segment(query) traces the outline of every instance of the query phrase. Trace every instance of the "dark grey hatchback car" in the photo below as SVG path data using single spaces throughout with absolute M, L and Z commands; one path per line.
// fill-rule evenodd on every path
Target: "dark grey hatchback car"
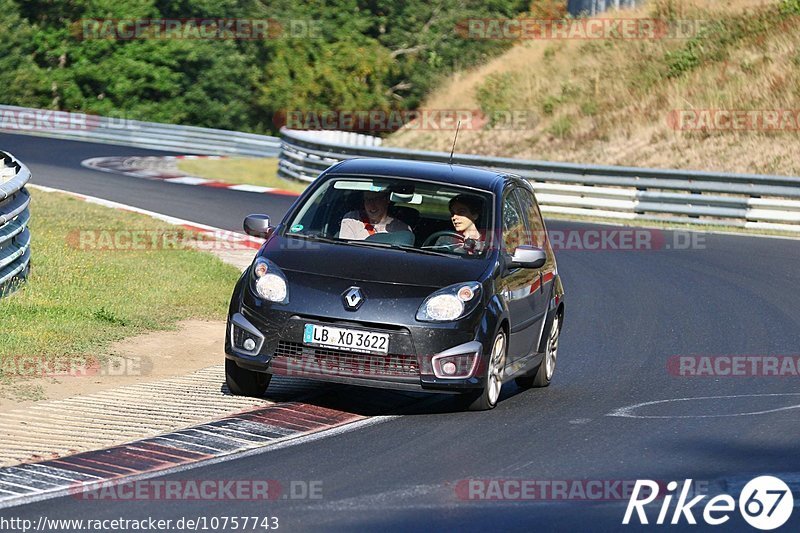
M 564 313 L 564 291 L 533 189 L 525 179 L 501 173 L 445 164 L 379 159 L 355 159 L 338 163 L 321 174 L 288 211 L 281 223 L 272 228 L 266 215 L 250 215 L 244 223 L 246 233 L 267 239 L 238 282 L 231 300 L 225 345 L 227 386 L 233 394 L 263 396 L 273 374 L 385 388 L 458 393 L 472 411 L 494 408 L 504 382 L 514 379 L 520 387 L 547 387 L 553 376 Z

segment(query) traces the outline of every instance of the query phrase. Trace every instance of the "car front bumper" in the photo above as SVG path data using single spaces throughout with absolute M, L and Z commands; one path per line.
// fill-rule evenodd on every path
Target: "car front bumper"
M 261 372 L 316 380 L 390 389 L 438 392 L 460 392 L 482 388 L 484 384 L 484 341 L 476 338 L 478 328 L 474 319 L 463 323 L 402 325 L 342 320 L 338 318 L 299 315 L 290 311 L 273 308 L 261 313 L 242 304 L 237 312 L 233 309 L 228 321 L 225 348 L 226 356 L 242 368 Z M 311 323 L 389 334 L 388 355 L 362 354 L 311 346 L 303 343 L 304 326 Z M 459 370 L 458 377 L 438 377 L 433 369 L 433 358 L 443 353 L 450 354 L 454 353 L 472 353 L 474 361 Z M 254 350 L 243 349 L 243 339 L 253 338 Z

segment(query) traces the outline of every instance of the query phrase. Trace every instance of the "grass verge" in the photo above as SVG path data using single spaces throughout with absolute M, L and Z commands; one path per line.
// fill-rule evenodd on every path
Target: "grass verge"
M 72 362 L 83 355 L 98 356 L 111 342 L 148 331 L 173 329 L 178 321 L 186 319 L 224 319 L 231 291 L 240 272 L 208 253 L 169 244 L 144 250 L 116 249 L 112 246 L 99 250 L 81 243 L 81 236 L 118 235 L 123 248 L 132 230 L 145 235 L 174 235 L 176 228 L 144 216 L 101 207 L 65 195 L 31 190 L 32 269 L 28 281 L 20 290 L 0 301 L 0 395 L 9 392 L 4 390 L 19 375 L 14 373 L 15 357 L 54 360 L 67 357 Z
M 233 184 L 246 184 L 277 188 L 300 193 L 306 188 L 306 184 L 282 179 L 277 174 L 278 162 L 277 158 L 225 158 L 227 159 L 215 160 L 202 159 L 196 160 L 182 160 L 178 162 L 178 168 L 182 171 L 194 176 L 221 181 Z

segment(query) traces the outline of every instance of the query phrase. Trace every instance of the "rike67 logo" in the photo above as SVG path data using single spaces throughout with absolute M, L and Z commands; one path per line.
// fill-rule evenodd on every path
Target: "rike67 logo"
M 633 523 L 648 524 L 652 516 L 648 517 L 645 507 L 658 499 L 662 500 L 655 524 L 662 525 L 667 522 L 673 496 L 679 496 L 668 523 L 675 525 L 685 520 L 689 524 L 698 524 L 694 513 L 702 513 L 702 519 L 709 525 L 722 525 L 729 521 L 732 515 L 737 509 L 737 502 L 732 496 L 725 494 L 713 496 L 704 505 L 700 504 L 709 495 L 702 494 L 689 499 L 692 483 L 692 479 L 686 479 L 678 494 L 678 482 L 672 481 L 667 484 L 665 494 L 659 494 L 660 483 L 650 480 L 637 480 L 627 506 L 622 524 L 627 525 L 634 519 Z M 789 486 L 780 479 L 772 476 L 760 476 L 749 481 L 742 490 L 738 499 L 738 511 L 747 523 L 760 530 L 773 530 L 785 524 L 792 514 L 794 499 Z

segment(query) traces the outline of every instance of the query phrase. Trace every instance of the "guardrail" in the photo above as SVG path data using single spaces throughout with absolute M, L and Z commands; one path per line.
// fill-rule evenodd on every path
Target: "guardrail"
M 567 11 L 573 16 L 593 16 L 599 13 L 612 9 L 631 8 L 637 6 L 637 0 L 567 0 Z
M 0 151 L 0 297 L 12 291 L 18 282 L 26 277 L 30 263 L 30 244 L 31 238 L 28 226 L 30 215 L 29 209 L 30 197 L 25 187 L 31 177 L 28 168 L 8 153 Z
M 49 137 L 120 145 L 185 153 L 264 157 L 275 157 L 279 151 L 280 139 L 269 136 L 225 130 L 140 121 L 130 119 L 106 117 L 82 113 L 35 109 L 0 104 L 0 132 L 37 135 Z
M 742 174 L 575 164 L 458 154 L 454 154 L 452 163 L 469 166 L 489 168 L 522 176 L 532 183 L 544 213 L 637 221 L 654 221 L 794 232 L 800 232 L 800 178 L 768 175 Z M 448 161 L 449 153 L 382 147 L 370 147 L 333 143 L 319 139 L 315 132 L 284 129 L 280 130 L 282 138 L 278 172 L 281 177 L 309 182 L 325 169 L 340 160 L 358 157 L 375 157 L 440 162 Z

